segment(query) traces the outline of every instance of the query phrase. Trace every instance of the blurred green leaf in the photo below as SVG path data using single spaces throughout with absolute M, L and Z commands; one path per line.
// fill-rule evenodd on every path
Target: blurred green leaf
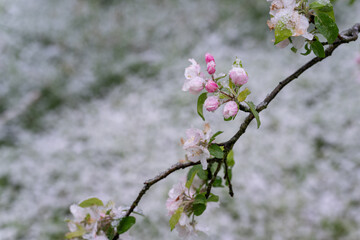
M 203 115 L 203 105 L 205 101 L 207 98 L 207 93 L 202 93 L 199 97 L 197 103 L 197 111 L 200 117 L 205 121 L 205 119 Z
M 104 206 L 103 202 L 100 199 L 96 198 L 91 198 L 87 199 L 83 201 L 78 205 L 83 208 L 90 207 L 94 205 L 99 206 Z
M 180 219 L 182 212 L 183 214 L 184 209 L 183 207 L 179 207 L 176 211 L 171 217 L 169 221 L 169 226 L 170 224 L 171 232 L 175 227 L 175 226 L 178 222 Z
M 119 224 L 117 228 L 118 234 L 121 234 L 127 232 L 136 222 L 136 218 L 132 216 L 127 216 L 129 217 L 125 217 L 121 219 Z

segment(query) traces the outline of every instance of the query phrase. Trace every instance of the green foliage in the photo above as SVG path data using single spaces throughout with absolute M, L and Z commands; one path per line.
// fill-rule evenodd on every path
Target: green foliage
M 249 107 L 257 122 L 257 128 L 259 128 L 261 124 L 258 112 L 257 112 L 255 104 L 253 102 L 249 101 L 250 102 L 245 102 Z
M 292 36 L 292 34 L 291 30 L 287 29 L 285 23 L 281 21 L 279 21 L 275 27 L 275 40 L 274 45 L 275 45 L 284 40 L 285 40 L 291 36 Z
M 223 133 L 223 131 L 219 131 L 217 132 L 210 138 L 209 143 L 209 144 L 213 142 L 217 136 Z
M 251 94 L 251 91 L 247 88 L 244 89 L 244 90 L 240 92 L 237 98 L 238 101 L 241 102 L 245 101 L 247 97 L 247 96 Z
M 176 211 L 171 217 L 169 221 L 169 226 L 170 224 L 171 232 L 175 227 L 175 226 L 178 222 L 180 219 L 182 212 L 183 214 L 184 209 L 183 207 L 179 207 Z
M 227 163 L 228 167 L 233 167 L 235 164 L 234 158 L 234 154 L 233 150 L 230 150 L 227 156 Z
M 210 195 L 208 199 L 207 198 L 207 202 L 218 202 L 219 200 L 219 196 L 218 196 L 214 194 L 210 193 Z
M 208 174 L 207 170 L 203 170 L 201 165 L 195 165 L 197 166 L 193 166 L 189 171 L 187 176 L 187 180 L 188 182 L 191 178 L 194 172 L 196 172 L 197 176 L 202 180 L 208 180 Z
M 319 12 L 315 17 L 315 25 L 317 29 L 327 40 L 330 44 L 334 42 L 338 36 L 339 30 L 334 20 L 326 14 Z
M 218 176 L 217 176 L 214 181 L 213 183 L 213 187 L 224 187 L 222 184 L 222 178 Z
M 215 144 L 211 144 L 208 149 L 209 149 L 210 154 L 216 158 L 223 158 L 224 154 L 221 148 L 219 148 L 221 147 Z
M 67 239 L 70 239 L 80 237 L 87 232 L 85 230 L 81 225 L 77 224 L 76 223 L 77 227 L 77 231 L 73 232 L 70 232 L 65 235 L 66 240 Z
M 310 43 L 310 47 L 311 49 L 317 57 L 323 58 L 325 57 L 325 53 L 323 45 L 316 39 L 314 40 Z
M 124 233 L 130 229 L 136 222 L 136 218 L 132 216 L 127 216 L 129 217 L 125 217 L 121 219 L 119 224 L 117 228 L 118 234 L 120 234 Z
M 188 173 L 187 177 L 187 181 L 185 185 L 186 187 L 186 188 L 190 189 L 191 186 L 193 182 L 195 175 L 198 173 L 199 169 L 197 168 L 192 168 Z
M 195 198 L 193 205 L 193 211 L 195 216 L 199 216 L 206 210 L 206 206 L 207 200 L 204 193 L 202 194 L 198 194 Z
M 91 198 L 87 199 L 83 201 L 78 205 L 83 208 L 90 207 L 95 205 L 96 206 L 104 206 L 103 202 L 100 199 L 96 198 Z
M 205 119 L 203 115 L 203 105 L 205 101 L 207 98 L 207 93 L 202 93 L 199 97 L 197 103 L 197 112 L 201 118 L 205 121 Z

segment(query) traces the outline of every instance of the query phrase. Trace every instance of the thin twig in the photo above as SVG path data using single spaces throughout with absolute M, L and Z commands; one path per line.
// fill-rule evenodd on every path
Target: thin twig
M 211 189 L 213 184 L 216 179 L 217 175 L 219 172 L 221 168 L 221 162 L 218 162 L 218 165 L 213 175 L 213 176 L 208 185 L 205 197 L 208 198 L 211 192 Z
M 227 155 L 228 155 L 229 150 L 226 150 L 226 156 L 224 160 L 224 169 L 225 167 L 224 179 L 227 181 L 229 190 L 229 194 L 232 198 L 234 195 L 234 194 L 231 181 L 230 177 L 228 173 Z

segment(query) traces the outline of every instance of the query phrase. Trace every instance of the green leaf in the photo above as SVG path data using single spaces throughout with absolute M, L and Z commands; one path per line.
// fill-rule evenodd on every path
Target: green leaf
M 119 224 L 117 228 L 118 234 L 121 234 L 127 232 L 136 222 L 136 218 L 132 216 L 127 216 L 129 217 L 125 217 L 121 219 Z
M 286 24 L 284 22 L 280 21 L 278 21 L 277 25 L 275 27 L 275 41 L 274 45 L 275 45 L 284 40 L 285 40 L 291 36 L 292 36 L 292 31 L 286 28 Z
M 193 204 L 206 204 L 207 200 L 205 196 L 205 193 L 203 193 L 196 195 L 196 196 L 194 200 Z
M 191 186 L 193 182 L 194 178 L 198 171 L 199 170 L 195 168 L 195 169 L 193 168 L 191 169 L 190 170 L 188 174 L 187 179 L 186 185 L 185 183 L 186 188 L 190 189 Z
M 213 135 L 212 136 L 209 141 L 209 144 L 214 141 L 217 136 L 223 133 L 223 131 L 219 131 L 217 132 Z
M 70 239 L 80 237 L 86 233 L 85 229 L 79 224 L 76 224 L 77 228 L 77 231 L 73 232 L 70 232 L 65 235 L 66 240 L 67 239 Z
M 297 50 L 299 50 L 294 47 L 292 47 L 291 50 L 292 52 L 297 53 L 297 51 Z
M 222 178 L 218 176 L 217 176 L 214 181 L 213 183 L 213 187 L 224 187 L 222 184 Z
M 218 164 L 219 163 L 216 162 L 212 163 L 211 167 L 210 171 L 211 169 L 212 174 L 214 174 L 218 166 Z
M 329 3 L 314 2 L 309 4 L 310 9 L 313 9 L 316 14 L 323 13 L 327 15 L 335 21 L 334 11 L 333 10 L 333 6 Z
M 231 182 L 232 176 L 232 169 L 230 168 L 229 167 L 227 171 L 229 172 L 227 173 L 228 175 Z M 228 185 L 228 180 L 226 179 L 225 185 L 228 186 L 229 184 Z
M 315 17 L 315 26 L 320 33 L 321 34 L 325 37 L 330 44 L 334 42 L 337 38 L 339 31 L 339 30 L 334 20 L 326 14 L 322 13 L 317 13 L 317 15 Z
M 325 53 L 323 45 L 317 40 L 310 42 L 310 46 L 312 50 L 317 57 L 323 58 L 325 57 Z
M 309 47 L 309 43 L 307 43 L 306 42 L 305 47 L 306 52 L 304 53 L 302 53 L 300 54 L 305 56 L 310 54 L 311 53 L 311 49 Z
M 250 102 L 245 102 L 249 107 L 252 113 L 256 119 L 257 123 L 257 128 L 259 128 L 261 124 L 258 112 L 257 113 L 256 108 L 253 102 L 249 101 Z
M 184 209 L 183 207 L 179 207 L 171 217 L 169 221 L 169 226 L 170 224 L 171 232 L 175 227 L 175 226 L 178 222 L 180 219 L 182 212 L 183 214 Z
M 211 144 L 208 149 L 209 149 L 210 154 L 216 158 L 223 158 L 224 153 L 223 152 L 221 148 L 219 148 L 221 147 L 215 144 Z
M 206 209 L 206 204 L 193 204 L 193 209 L 195 217 L 196 216 L 200 216 Z
M 234 154 L 233 150 L 230 150 L 230 151 L 227 156 L 227 163 L 228 167 L 232 168 L 235 164 L 234 158 Z
M 201 165 L 197 165 L 193 167 L 189 170 L 187 177 L 187 181 L 189 181 L 192 176 L 192 175 L 195 170 L 199 178 L 206 181 L 207 179 L 208 181 L 208 174 L 207 170 L 203 170 Z
M 115 229 L 111 226 L 111 223 L 110 223 L 106 226 L 107 228 L 105 231 L 105 233 L 108 239 L 111 240 L 115 237 L 116 233 Z
M 205 101 L 207 98 L 207 93 L 203 93 L 199 96 L 197 104 L 197 111 L 200 117 L 205 121 L 205 119 L 203 115 L 203 105 Z
M 219 200 L 219 196 L 216 195 L 211 193 L 208 199 L 207 198 L 207 202 L 218 202 Z
M 99 206 L 104 206 L 103 202 L 100 199 L 96 198 L 91 198 L 87 199 L 83 201 L 78 205 L 83 208 L 90 207 L 94 205 Z
M 244 90 L 240 92 L 237 98 L 238 101 L 241 102 L 245 101 L 247 97 L 247 96 L 251 94 L 251 91 L 247 88 L 244 89 Z

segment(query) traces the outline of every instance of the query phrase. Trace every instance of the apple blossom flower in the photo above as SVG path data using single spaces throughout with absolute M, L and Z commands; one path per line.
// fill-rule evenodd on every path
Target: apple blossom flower
M 191 65 L 185 69 L 185 74 L 184 74 L 186 79 L 191 79 L 195 77 L 200 75 L 200 65 L 193 59 L 188 59 L 191 63 Z
M 236 116 L 236 115 L 238 111 L 238 106 L 236 102 L 234 101 L 230 101 L 227 103 L 226 104 L 224 108 L 223 115 L 225 119 L 229 119 L 228 118 Z
M 214 74 L 216 70 L 215 68 L 216 66 L 215 61 L 211 61 L 207 63 L 207 71 L 210 75 Z
M 175 227 L 175 228 L 182 239 L 195 239 L 198 237 L 198 233 L 201 232 L 206 233 L 208 230 L 208 228 L 204 226 L 199 225 L 195 220 L 191 219 L 184 213 L 183 212 L 178 222 Z
M 208 63 L 212 61 L 216 62 L 215 61 L 214 58 L 210 53 L 206 53 L 205 55 L 205 59 L 206 63 Z
M 218 97 L 214 96 L 211 96 L 207 98 L 204 103 L 204 106 L 206 110 L 212 112 L 216 110 L 219 106 L 220 105 Z
M 204 87 L 205 81 L 204 79 L 198 76 L 195 77 L 191 79 L 186 79 L 182 89 L 184 91 L 188 91 L 193 94 L 196 94 L 202 91 Z
M 183 146 L 183 148 L 186 152 L 186 156 L 189 161 L 195 162 L 200 161 L 204 170 L 205 169 L 207 168 L 207 160 L 210 156 L 209 150 L 207 149 L 208 145 L 211 135 L 211 130 L 209 124 L 205 124 L 204 129 L 203 131 L 199 129 L 193 128 L 189 129 L 186 131 L 187 139 L 186 141 L 182 140 Z
M 196 193 L 195 189 L 191 186 L 188 190 L 185 185 L 185 179 L 182 179 L 181 181 L 174 185 L 172 189 L 171 188 L 168 194 L 169 197 L 166 202 L 166 206 L 169 215 L 173 215 L 180 206 L 186 207 L 188 206 L 184 206 L 184 204 L 192 202 L 189 200 L 193 200 L 194 196 L 195 192 Z
M 206 90 L 210 93 L 212 93 L 218 90 L 219 87 L 217 83 L 214 81 L 210 79 L 209 79 L 206 84 L 205 86 Z
M 229 77 L 230 77 L 232 82 L 236 85 L 243 85 L 247 83 L 248 81 L 248 76 L 246 72 L 243 68 L 237 66 L 233 66 L 233 67 L 229 72 Z

